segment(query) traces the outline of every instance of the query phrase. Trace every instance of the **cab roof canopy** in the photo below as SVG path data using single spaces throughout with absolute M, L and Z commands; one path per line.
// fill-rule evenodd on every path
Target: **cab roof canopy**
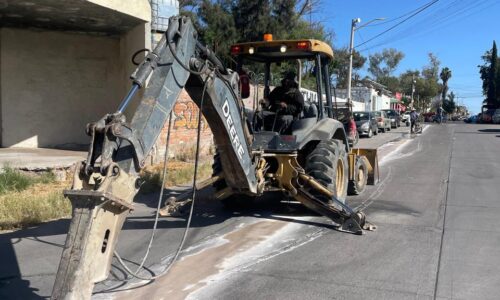
M 231 55 L 254 61 L 263 62 L 276 62 L 294 59 L 314 59 L 317 53 L 323 58 L 328 58 L 329 60 L 333 58 L 333 52 L 331 47 L 326 43 L 318 40 L 308 39 L 304 39 L 300 40 L 285 40 L 265 41 L 241 43 L 235 44 L 231 46 Z

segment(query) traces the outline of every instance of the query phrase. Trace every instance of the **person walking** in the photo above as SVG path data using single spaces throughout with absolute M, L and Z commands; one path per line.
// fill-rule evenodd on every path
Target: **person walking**
M 415 133 L 417 125 L 418 119 L 418 114 L 415 109 L 416 108 L 412 108 L 410 115 L 411 129 L 411 133 Z

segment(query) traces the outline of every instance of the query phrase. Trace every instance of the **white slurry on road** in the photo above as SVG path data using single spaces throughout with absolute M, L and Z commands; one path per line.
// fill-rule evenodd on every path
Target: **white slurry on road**
M 408 139 L 400 141 L 388 143 L 384 145 L 379 148 L 379 152 L 383 152 L 386 148 L 390 148 L 389 153 L 382 157 L 382 159 L 379 159 L 379 166 L 385 165 L 387 163 L 394 160 L 409 157 L 422 150 L 421 140 L 417 140 L 417 147 L 411 151 L 405 153 L 404 151 L 407 145 L 414 140 L 412 139 Z M 427 125 L 423 125 L 422 135 L 426 130 L 430 127 Z M 418 136 L 415 138 L 417 139 L 420 137 Z
M 227 257 L 220 266 L 221 268 L 218 273 L 206 278 L 204 281 L 207 285 L 190 294 L 187 299 L 199 299 L 203 294 L 203 298 L 209 299 L 213 296 L 217 295 L 220 288 L 224 288 L 223 284 L 225 280 L 252 267 L 275 257 L 294 250 L 322 236 L 327 229 L 321 228 L 307 234 L 303 234 L 303 229 L 313 225 L 306 226 L 296 223 L 287 223 L 282 228 L 267 237 L 259 243 L 243 251 L 236 253 L 231 257 Z M 309 220 L 313 217 L 304 217 L 300 218 L 296 217 L 295 219 Z M 271 221 L 274 222 L 282 222 L 280 221 Z
M 181 257 L 175 264 L 170 273 L 154 282 L 149 284 L 144 281 L 136 281 L 128 284 L 115 293 L 94 295 L 94 299 L 134 299 L 141 298 L 162 299 L 196 299 L 201 298 L 210 299 L 210 295 L 216 296 L 226 281 L 256 265 L 303 246 L 320 237 L 329 229 L 312 225 L 304 225 L 304 222 L 314 222 L 315 217 L 285 216 L 276 216 L 277 219 L 285 218 L 291 221 L 278 221 L 271 218 L 247 218 L 229 233 L 210 236 L 184 250 Z M 410 156 L 421 150 L 421 142 L 417 140 L 417 146 L 411 151 L 405 152 L 407 146 L 413 139 L 392 142 L 379 148 L 384 154 L 380 161 L 381 166 L 389 162 Z M 391 178 L 390 167 L 387 176 L 360 206 L 366 207 L 384 190 L 385 182 Z M 160 273 L 170 261 L 172 254 L 162 258 L 161 263 L 148 268 L 155 273 Z M 429 126 L 424 126 L 423 133 L 427 130 Z

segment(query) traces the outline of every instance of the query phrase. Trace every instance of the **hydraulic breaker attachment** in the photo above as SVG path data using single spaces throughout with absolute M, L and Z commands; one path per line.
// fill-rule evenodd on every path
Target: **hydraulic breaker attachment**
M 72 189 L 64 192 L 67 197 L 71 200 L 73 208 L 73 214 L 69 232 L 68 232 L 52 293 L 52 299 L 89 299 L 95 283 L 106 279 L 110 268 L 110 264 L 119 233 L 129 211 L 133 208 L 132 199 L 137 191 L 136 178 L 124 172 L 115 164 L 109 167 L 105 177 L 99 173 L 85 174 L 85 163 L 80 163 L 76 168 Z M 95 189 L 88 189 L 88 184 L 94 184 Z
M 324 216 L 329 218 L 334 222 L 339 225 L 338 230 L 359 235 L 363 234 L 363 230 L 376 230 L 375 226 L 366 221 L 365 213 L 358 211 L 354 211 L 347 205 L 335 198 L 332 192 L 327 189 L 312 177 L 306 174 L 298 163 L 296 154 L 288 155 L 277 155 L 276 158 L 278 162 L 278 168 L 273 177 L 277 179 L 281 187 L 292 197 L 310 209 Z M 307 186 L 327 196 L 333 200 L 334 205 L 329 205 L 315 197 L 304 188 Z

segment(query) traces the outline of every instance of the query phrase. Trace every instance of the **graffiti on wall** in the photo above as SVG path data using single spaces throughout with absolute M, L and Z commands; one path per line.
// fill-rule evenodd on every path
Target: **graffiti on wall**
M 175 129 L 198 129 L 198 121 L 199 109 L 195 103 L 191 101 L 180 101 L 175 104 L 173 111 L 175 117 L 173 127 Z M 203 117 L 201 122 L 202 130 L 208 129 L 208 125 L 206 119 Z

